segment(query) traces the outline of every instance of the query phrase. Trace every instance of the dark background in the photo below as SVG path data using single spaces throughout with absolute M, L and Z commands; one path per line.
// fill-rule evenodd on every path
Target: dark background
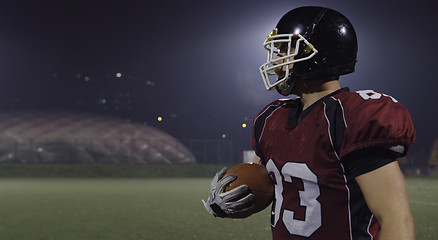
M 431 1 L 375 1 L 326 1 L 196 1 L 156 0 L 140 1 L 66 0 L 14 1 L 0 1 L 0 110 L 27 109 L 55 109 L 98 112 L 157 127 L 178 138 L 220 139 L 224 137 L 236 143 L 243 149 L 250 149 L 251 123 L 254 116 L 269 102 L 280 97 L 275 91 L 266 92 L 257 68 L 266 60 L 266 53 L 262 46 L 263 41 L 283 14 L 293 8 L 305 5 L 321 5 L 340 11 L 349 18 L 355 27 L 359 43 L 358 62 L 356 72 L 340 78 L 342 86 L 349 86 L 351 90 L 370 89 L 381 91 L 394 97 L 410 110 L 417 132 L 417 141 L 412 151 L 428 151 L 438 135 L 436 124 L 438 115 L 435 99 L 437 84 L 435 70 L 438 40 L 436 26 L 438 19 Z M 249 124 L 247 128 L 242 128 L 243 123 Z M 156 119 L 160 116 L 164 119 L 160 122 Z

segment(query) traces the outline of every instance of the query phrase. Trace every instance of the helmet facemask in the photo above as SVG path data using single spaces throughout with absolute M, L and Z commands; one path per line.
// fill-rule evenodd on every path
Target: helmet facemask
M 277 89 L 282 95 L 289 95 L 294 83 L 289 82 L 290 76 L 292 73 L 293 64 L 302 61 L 308 60 L 315 56 L 318 52 L 311 43 L 309 43 L 301 34 L 277 34 L 277 29 L 274 29 L 265 41 L 264 43 L 264 47 L 268 52 L 267 61 L 260 68 L 261 75 L 267 90 Z M 281 68 L 284 75 L 278 75 L 274 70 Z

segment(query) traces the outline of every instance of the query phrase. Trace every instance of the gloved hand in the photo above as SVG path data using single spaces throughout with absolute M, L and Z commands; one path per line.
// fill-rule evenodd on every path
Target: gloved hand
M 229 191 L 225 192 L 224 190 L 228 184 L 236 180 L 237 176 L 232 174 L 223 177 L 226 171 L 226 166 L 215 175 L 211 183 L 210 195 L 207 201 L 202 200 L 207 211 L 214 216 L 223 218 L 226 217 L 231 217 L 235 214 L 247 211 L 254 207 L 254 196 L 246 185 L 242 185 L 235 188 Z

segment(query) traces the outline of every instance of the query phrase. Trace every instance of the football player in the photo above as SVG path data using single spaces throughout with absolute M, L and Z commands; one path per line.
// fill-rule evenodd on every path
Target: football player
M 354 28 L 345 16 L 334 10 L 322 7 L 300 7 L 285 14 L 263 44 L 268 53 L 267 62 L 259 68 L 267 90 L 275 89 L 284 96 L 295 94 L 297 98 L 278 100 L 267 105 L 254 119 L 252 145 L 256 154 L 254 162 L 264 165 L 273 178 L 275 185 L 275 199 L 272 205 L 271 227 L 273 239 L 279 240 L 296 239 L 332 239 L 336 240 L 389 239 L 414 239 L 414 227 L 404 177 L 396 160 L 406 155 L 415 138 L 415 132 L 409 112 L 394 97 L 372 90 L 350 92 L 348 88 L 340 88 L 339 76 L 351 73 L 355 70 L 357 51 L 357 41 Z M 225 170 L 221 170 L 213 179 L 209 198 L 205 204 L 208 211 L 215 216 L 226 217 L 230 214 L 251 209 L 253 198 L 245 185 L 230 192 L 223 192 L 224 186 L 235 179 L 233 175 L 222 178 Z

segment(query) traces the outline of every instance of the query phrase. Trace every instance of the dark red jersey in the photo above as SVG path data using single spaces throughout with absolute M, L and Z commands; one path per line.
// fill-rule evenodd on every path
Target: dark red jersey
M 356 151 L 376 147 L 391 149 L 401 156 L 406 155 L 415 137 L 415 131 L 408 111 L 392 97 L 372 90 L 350 92 L 345 88 L 325 97 L 303 111 L 300 99 L 278 100 L 268 105 L 254 118 L 252 146 L 272 176 L 275 182 L 275 200 L 272 206 L 271 226 L 274 240 L 302 239 L 347 240 L 378 239 L 380 228 L 379 224 L 367 207 L 361 191 L 354 178 L 347 173 L 344 166 L 345 156 Z

